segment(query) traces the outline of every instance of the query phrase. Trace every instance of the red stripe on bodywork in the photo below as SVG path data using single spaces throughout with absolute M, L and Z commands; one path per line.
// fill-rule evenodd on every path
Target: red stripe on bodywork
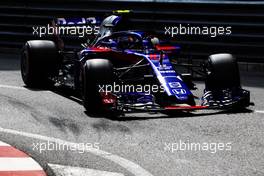
M 179 49 L 177 47 L 173 46 L 161 46 L 157 45 L 156 48 L 156 49 L 160 51 L 161 50 L 167 51 L 168 50 L 174 50 Z
M 194 110 L 205 109 L 209 108 L 206 106 L 167 106 L 163 108 L 166 110 Z
M 149 59 L 152 60 L 159 60 L 159 55 L 155 54 L 149 54 Z
M 87 49 L 91 50 L 89 51 L 100 52 L 107 52 L 112 50 L 108 48 L 102 48 L 92 47 Z

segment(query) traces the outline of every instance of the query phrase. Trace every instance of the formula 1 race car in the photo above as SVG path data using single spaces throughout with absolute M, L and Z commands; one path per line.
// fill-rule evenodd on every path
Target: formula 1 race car
M 202 68 L 205 80 L 205 87 L 204 94 L 201 98 L 201 103 L 196 105 L 195 97 L 191 91 L 194 87 L 191 74 L 184 74 L 178 73 L 175 69 L 178 63 L 173 60 L 179 51 L 180 47 L 173 45 L 164 45 L 155 34 L 147 32 L 131 29 L 124 20 L 122 15 L 115 14 L 109 16 L 102 21 L 99 28 L 98 33 L 93 41 L 82 45 L 84 47 L 78 51 L 66 51 L 61 48 L 61 40 L 33 40 L 27 41 L 23 49 L 21 60 L 21 72 L 23 80 L 27 87 L 34 88 L 46 87 L 48 85 L 69 87 L 80 94 L 83 100 L 83 104 L 88 113 L 97 113 L 105 111 L 136 112 L 134 111 L 156 111 L 160 112 L 192 110 L 213 108 L 214 109 L 225 109 L 244 108 L 250 105 L 250 95 L 249 91 L 242 89 L 240 83 L 240 78 L 238 66 L 236 60 L 233 55 L 224 53 L 211 55 Z M 85 18 L 75 19 L 66 19 L 66 17 L 61 25 L 65 24 L 78 25 L 86 23 Z

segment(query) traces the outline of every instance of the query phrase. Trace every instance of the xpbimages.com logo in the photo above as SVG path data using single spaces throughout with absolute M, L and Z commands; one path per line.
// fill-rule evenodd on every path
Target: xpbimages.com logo
M 232 27 L 230 26 L 192 26 L 189 24 L 178 24 L 180 25 L 172 26 L 165 26 L 164 29 L 165 30 L 164 34 L 173 37 L 180 35 L 200 35 L 209 36 L 213 38 L 219 36 L 227 35 L 227 36 L 232 34 Z
M 231 142 L 227 143 L 218 142 L 205 142 L 201 143 L 197 142 L 183 141 L 180 140 L 179 142 L 169 143 L 164 143 L 164 151 L 168 151 L 173 153 L 179 151 L 208 151 L 213 154 L 219 151 L 231 151 L 232 147 L 232 146 Z
M 34 26 L 32 27 L 33 31 L 32 35 L 38 35 L 36 36 L 41 37 L 49 35 L 69 35 L 74 36 L 83 37 L 87 35 L 97 35 L 99 32 L 99 26 L 91 26 L 87 25 L 77 26 L 53 26 L 48 24 L 47 26 Z
M 149 95 L 153 93 L 157 93 L 159 92 L 161 93 L 165 92 L 164 87 L 161 85 L 151 84 L 153 85 L 133 85 L 123 84 L 119 84 L 115 82 L 112 84 L 102 85 L 98 85 L 99 91 L 99 92 L 103 92 L 107 94 L 110 93 L 132 93 L 130 92 L 139 93 L 144 93 L 147 95 Z
M 87 150 L 95 149 L 99 150 L 99 147 L 100 143 L 64 143 L 57 143 L 48 141 L 46 142 L 41 142 L 33 143 L 32 145 L 32 149 L 35 151 L 39 151 L 37 152 L 41 153 L 45 151 L 75 151 L 79 153 L 83 153 Z

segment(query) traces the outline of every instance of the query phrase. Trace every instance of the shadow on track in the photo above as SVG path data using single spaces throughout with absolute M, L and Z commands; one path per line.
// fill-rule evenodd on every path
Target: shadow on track
M 229 114 L 248 113 L 252 113 L 253 111 L 249 109 L 242 109 L 240 110 L 208 110 L 208 112 L 202 112 L 200 113 L 196 111 L 196 113 L 192 112 L 177 111 L 177 112 L 172 113 L 168 114 L 162 113 L 149 113 L 143 112 L 141 113 L 148 114 L 147 116 L 141 116 L 137 115 L 129 116 L 127 117 L 125 113 L 115 113 L 111 112 L 100 114 L 91 114 L 85 111 L 86 115 L 92 118 L 106 118 L 115 121 L 126 121 L 145 120 L 155 119 L 182 118 L 189 118 L 194 117 L 209 116 L 223 114 Z M 135 114 L 137 113 L 132 113 Z
M 249 109 L 245 109 L 225 110 L 214 110 L 208 109 L 210 110 L 201 110 L 201 112 L 198 111 L 200 110 L 194 111 L 176 111 L 168 113 L 152 112 L 129 112 L 125 113 L 121 112 L 115 112 L 111 111 L 94 114 L 86 112 L 85 110 L 85 114 L 89 117 L 94 118 L 103 118 L 115 121 L 126 121 L 147 120 L 154 119 L 175 118 L 187 118 L 200 116 L 209 116 L 223 114 L 229 114 L 248 113 L 252 113 L 253 111 Z M 59 95 L 69 99 L 81 105 L 83 104 L 82 100 L 80 95 L 76 94 L 70 89 L 66 87 L 52 87 L 44 90 L 49 90 Z M 43 91 L 43 89 L 33 89 L 25 87 L 26 88 L 33 91 Z M 145 114 L 144 116 L 141 114 Z M 137 115 L 140 114 L 142 115 Z

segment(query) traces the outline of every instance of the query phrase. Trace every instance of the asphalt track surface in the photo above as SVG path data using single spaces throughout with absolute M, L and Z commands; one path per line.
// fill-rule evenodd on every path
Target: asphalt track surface
M 0 140 L 11 144 L 24 151 L 38 161 L 45 170 L 48 163 L 69 166 L 73 166 L 118 173 L 125 175 L 182 176 L 221 176 L 225 175 L 240 176 L 264 176 L 264 170 L 264 78 L 264 73 L 242 73 L 242 83 L 245 88 L 251 91 L 251 97 L 255 105 L 242 112 L 199 111 L 189 114 L 179 114 L 172 117 L 162 114 L 151 114 L 147 113 L 137 114 L 130 114 L 120 118 L 92 117 L 86 114 L 81 102 L 68 95 L 48 90 L 32 90 L 25 88 L 20 76 L 19 59 L 18 55 L 11 55 L 1 54 L 0 59 Z M 68 142 L 67 145 L 88 143 L 98 146 L 100 152 L 89 149 L 85 152 L 73 150 L 52 150 L 40 151 L 33 147 L 38 143 L 47 143 L 48 140 L 59 143 Z M 231 150 L 203 150 L 176 150 L 176 145 L 181 141 L 187 143 L 222 143 L 231 145 Z M 198 94 L 201 95 L 203 84 L 198 83 Z

